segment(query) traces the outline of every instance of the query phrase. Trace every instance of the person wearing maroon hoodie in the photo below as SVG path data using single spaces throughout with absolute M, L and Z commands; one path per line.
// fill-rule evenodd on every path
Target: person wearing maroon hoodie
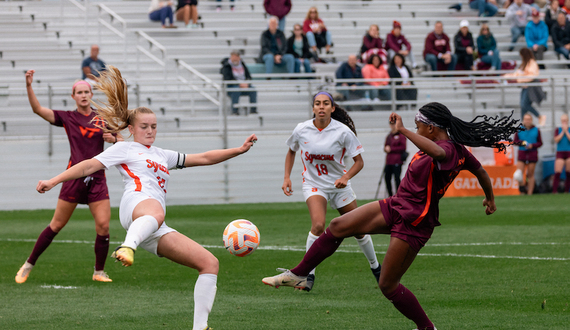
M 396 53 L 400 54 L 405 57 L 411 63 L 413 68 L 418 67 L 414 57 L 412 53 L 412 47 L 408 40 L 401 33 L 401 24 L 397 21 L 393 21 L 393 28 L 391 32 L 387 34 L 385 47 L 388 52 L 389 59 L 392 59 Z
M 291 0 L 264 0 L 264 6 L 265 10 L 269 15 L 278 17 L 279 21 L 278 25 L 278 29 L 285 33 L 285 28 L 286 22 L 285 17 L 290 11 L 292 7 Z
M 384 42 L 380 36 L 380 30 L 378 25 L 372 24 L 363 39 L 360 52 L 360 55 L 362 63 L 367 63 L 372 54 L 377 54 L 385 64 L 388 60 L 386 51 L 384 48 Z
M 423 54 L 425 61 L 429 64 L 432 71 L 437 71 L 437 65 L 439 61 L 447 65 L 447 70 L 454 70 L 457 62 L 457 56 L 451 53 L 449 38 L 443 31 L 443 24 L 441 21 L 437 21 L 434 27 L 434 31 L 429 34 L 426 38 Z
M 394 176 L 396 189 L 396 192 L 400 186 L 401 178 L 401 170 L 403 163 L 403 155 L 406 151 L 406 137 L 397 131 L 395 123 L 390 123 L 391 132 L 386 137 L 384 150 L 386 153 L 386 163 L 384 171 L 386 186 L 389 196 L 393 196 L 392 183 L 392 176 Z

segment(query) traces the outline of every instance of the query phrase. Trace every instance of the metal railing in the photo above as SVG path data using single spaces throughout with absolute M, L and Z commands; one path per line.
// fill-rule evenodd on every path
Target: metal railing
M 98 4 L 98 30 L 98 39 L 99 45 L 102 41 L 101 32 L 101 26 L 105 27 L 111 31 L 120 38 L 122 39 L 124 47 L 123 54 L 123 65 L 126 69 L 127 65 L 127 23 L 124 19 L 109 8 L 104 4 Z M 120 23 L 122 27 L 122 31 L 120 31 L 113 26 L 115 20 Z M 105 15 L 108 15 L 110 22 L 107 22 L 104 18 Z
M 140 69 L 140 53 L 142 53 L 151 59 L 163 68 L 164 81 L 167 77 L 167 65 L 166 61 L 167 51 L 165 47 L 153 38 L 151 37 L 143 31 L 134 31 L 137 36 L 137 54 L 136 67 L 137 75 L 139 75 Z M 153 47 L 159 50 L 161 54 L 161 58 L 159 58 L 152 53 Z M 141 41 L 141 37 L 145 41 L 147 41 L 149 50 L 146 49 L 140 45 Z

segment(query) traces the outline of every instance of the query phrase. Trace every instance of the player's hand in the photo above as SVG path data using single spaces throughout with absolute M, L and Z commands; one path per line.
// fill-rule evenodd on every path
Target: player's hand
M 395 127 L 397 131 L 399 131 L 404 128 L 404 127 L 401 116 L 394 112 L 392 113 L 391 113 L 389 117 L 389 121 L 391 124 L 395 124 Z
M 36 188 L 36 190 L 40 193 L 44 193 L 52 189 L 52 188 L 56 185 L 52 183 L 51 180 L 40 180 Z
M 25 73 L 26 85 L 27 86 L 31 86 L 31 85 L 33 81 L 33 76 L 35 72 L 35 70 L 29 70 Z
M 240 148 L 241 153 L 244 153 L 248 151 L 253 145 L 257 140 L 257 138 L 255 134 L 252 134 L 246 139 L 244 143 Z
M 107 133 L 103 133 L 103 137 L 104 141 L 110 143 L 114 143 L 118 141 L 115 136 L 111 133 L 105 132 Z
M 341 189 L 346 187 L 348 183 L 348 179 L 343 176 L 342 177 L 336 180 L 334 185 L 335 185 L 336 188 Z
M 494 200 L 487 200 L 486 197 L 483 201 L 483 206 L 487 207 L 485 211 L 487 215 L 489 215 L 493 214 L 496 210 L 496 206 Z
M 291 178 L 286 178 L 283 183 L 282 188 L 283 191 L 286 196 L 291 196 L 293 192 L 292 187 L 292 183 L 290 179 Z
M 391 149 L 389 145 L 386 145 L 384 149 L 384 150 L 386 153 L 390 153 Z

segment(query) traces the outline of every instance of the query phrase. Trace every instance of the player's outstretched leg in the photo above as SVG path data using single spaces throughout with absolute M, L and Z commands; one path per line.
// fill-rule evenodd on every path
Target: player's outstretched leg
M 125 246 L 118 246 L 112 254 L 111 257 L 116 259 L 116 260 L 121 262 L 123 266 L 127 267 L 131 266 L 134 262 L 134 257 L 135 249 Z
M 262 279 L 263 283 L 277 288 L 281 286 L 286 286 L 293 287 L 297 289 L 305 289 L 307 286 L 307 276 L 300 276 L 296 275 L 287 269 L 281 268 L 277 268 L 277 271 L 281 271 L 282 273 L 271 277 L 267 277 Z

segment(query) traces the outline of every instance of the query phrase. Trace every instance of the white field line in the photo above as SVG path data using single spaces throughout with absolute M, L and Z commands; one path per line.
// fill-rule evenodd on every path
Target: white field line
M 491 255 L 469 254 L 447 253 L 419 253 L 418 256 L 445 257 L 485 258 L 492 259 L 507 259 L 530 260 L 561 261 L 570 261 L 570 258 L 546 257 L 520 256 L 509 256 Z M 563 242 L 559 243 L 553 242 L 488 242 L 486 243 L 454 243 L 432 244 L 427 244 L 426 247 L 440 247 L 463 246 L 485 246 L 508 245 L 515 245 L 522 246 L 527 245 L 532 246 L 549 245 L 553 246 L 558 245 L 569 245 L 570 242 Z M 258 248 L 259 250 L 282 251 L 290 251 L 305 252 L 305 246 L 262 246 Z M 72 240 L 54 240 L 53 243 L 82 244 L 94 244 L 94 241 Z M 356 249 L 357 245 L 345 245 L 342 247 L 355 247 L 354 251 L 340 248 L 335 252 L 346 253 L 361 253 L 359 249 Z M 0 241 L 19 242 L 35 242 L 37 239 L 20 239 L 0 238 Z M 221 245 L 202 245 L 206 248 L 217 248 L 221 249 L 225 248 Z M 387 244 L 376 244 L 375 247 L 387 247 Z M 385 251 L 376 251 L 377 254 L 385 254 Z M 123 242 L 110 242 L 110 244 L 120 244 Z
M 78 289 L 79 287 L 72 286 L 68 286 L 52 285 L 42 285 L 41 288 L 45 288 L 50 289 L 50 288 L 57 289 Z

